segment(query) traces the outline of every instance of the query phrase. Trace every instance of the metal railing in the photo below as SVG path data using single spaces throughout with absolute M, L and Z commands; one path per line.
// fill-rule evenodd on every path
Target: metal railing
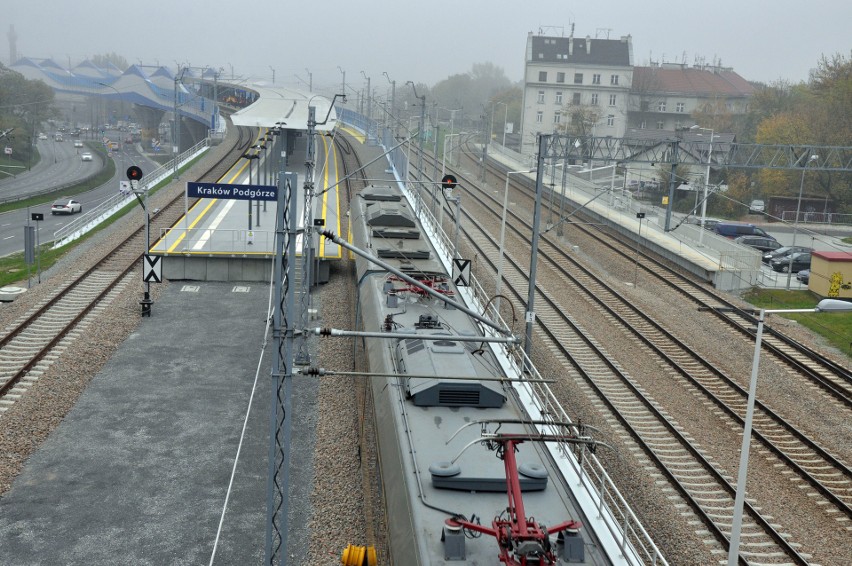
M 111 217 L 131 202 L 136 200 L 133 194 L 128 195 L 117 193 L 90 210 L 83 213 L 70 222 L 54 232 L 54 249 L 80 237 Z M 173 174 L 175 159 L 158 167 L 151 172 L 147 173 L 140 184 L 140 190 L 149 190 Z M 206 138 L 177 156 L 178 163 L 182 165 L 190 161 L 209 147 L 209 139 Z

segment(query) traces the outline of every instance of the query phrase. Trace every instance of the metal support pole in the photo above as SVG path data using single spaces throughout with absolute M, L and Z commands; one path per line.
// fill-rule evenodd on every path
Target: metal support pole
M 671 166 L 669 186 L 669 193 L 665 216 L 664 231 L 667 232 L 671 230 L 671 220 L 676 178 L 676 169 L 678 162 L 678 152 L 679 142 L 675 140 L 671 142 L 672 149 L 671 150 Z
M 532 330 L 535 316 L 534 303 L 537 260 L 543 186 L 544 166 L 544 157 L 549 139 L 551 138 L 551 134 L 540 134 L 537 160 L 536 187 L 533 223 L 533 229 L 531 243 L 531 257 L 529 275 L 529 283 L 527 307 L 525 315 L 526 327 L 524 349 L 527 359 L 531 359 Z
M 755 403 L 760 353 L 766 310 L 762 308 L 759 313 L 753 362 L 750 380 L 740 459 L 738 473 L 737 487 L 733 512 L 731 535 L 728 557 L 728 566 L 738 566 L 740 537 L 742 528 L 742 520 L 747 474 L 754 408 Z

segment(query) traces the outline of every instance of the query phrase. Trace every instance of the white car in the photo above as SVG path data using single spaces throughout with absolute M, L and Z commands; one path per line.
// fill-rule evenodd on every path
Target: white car
M 74 145 L 75 148 L 82 148 L 83 146 L 83 142 L 80 140 L 75 140 L 73 145 Z
M 81 155 L 81 161 L 93 161 L 93 158 L 92 153 L 88 152 L 83 152 Z
M 63 197 L 52 204 L 51 211 L 51 215 L 62 214 L 73 214 L 82 212 L 82 205 L 80 202 L 68 197 Z
M 47 140 L 48 138 L 46 134 L 42 132 L 38 134 L 38 139 L 41 140 Z
M 765 204 L 764 200 L 756 199 L 750 202 L 749 209 L 749 214 L 761 214 L 765 212 Z

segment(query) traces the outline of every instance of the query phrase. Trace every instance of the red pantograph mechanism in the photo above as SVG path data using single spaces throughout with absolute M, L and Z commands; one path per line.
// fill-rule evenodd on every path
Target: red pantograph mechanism
M 439 293 L 449 297 L 454 296 L 454 292 L 447 286 L 447 277 L 424 277 L 422 278 L 416 278 L 420 283 Z M 401 282 L 405 284 L 400 287 L 394 287 L 394 290 L 397 294 L 405 292 L 409 292 L 423 296 L 428 295 L 425 291 L 419 287 L 415 286 L 396 276 L 391 275 L 388 280 L 394 282 Z
M 566 521 L 550 527 L 545 527 L 533 519 L 526 518 L 515 456 L 516 446 L 526 440 L 530 440 L 529 435 L 519 435 L 503 434 L 488 440 L 501 445 L 498 455 L 504 462 L 507 486 L 508 506 L 508 518 L 496 517 L 492 522 L 492 528 L 471 522 L 460 517 L 448 519 L 445 523 L 451 527 L 467 529 L 495 537 L 500 548 L 499 561 L 507 566 L 548 565 L 556 564 L 556 557 L 550 543 L 549 535 L 567 530 L 576 530 L 582 527 L 580 522 L 572 520 Z

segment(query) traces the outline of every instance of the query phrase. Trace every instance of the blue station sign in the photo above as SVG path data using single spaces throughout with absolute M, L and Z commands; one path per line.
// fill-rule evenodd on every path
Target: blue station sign
M 277 200 L 277 187 L 273 185 L 247 185 L 216 183 L 187 182 L 187 197 L 227 199 L 234 200 L 248 200 L 273 201 Z

